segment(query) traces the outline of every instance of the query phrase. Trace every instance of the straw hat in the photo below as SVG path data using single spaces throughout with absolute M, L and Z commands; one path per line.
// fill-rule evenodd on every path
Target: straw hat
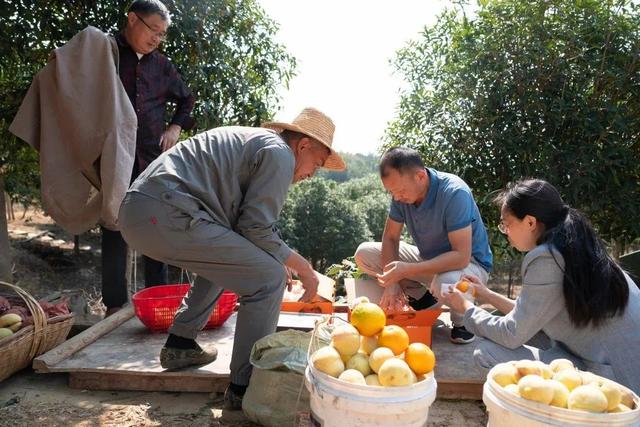
M 330 149 L 331 153 L 322 167 L 327 169 L 341 171 L 346 169 L 345 163 L 332 147 L 333 138 L 335 126 L 330 118 L 318 110 L 313 108 L 305 108 L 291 123 L 275 122 L 269 122 L 262 124 L 262 127 L 268 128 L 280 133 L 285 129 L 301 133 L 310 137 L 321 143 Z

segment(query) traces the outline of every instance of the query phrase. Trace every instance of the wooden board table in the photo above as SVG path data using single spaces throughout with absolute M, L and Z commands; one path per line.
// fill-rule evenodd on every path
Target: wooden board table
M 33 365 L 37 373 L 64 372 L 69 373 L 69 385 L 74 388 L 94 390 L 190 391 L 195 392 L 223 391 L 229 380 L 229 369 L 235 326 L 236 314 L 232 315 L 221 328 L 205 331 L 198 336 L 198 341 L 202 346 L 215 345 L 218 350 L 218 359 L 209 365 L 170 372 L 164 371 L 159 364 L 159 352 L 166 339 L 166 333 L 150 333 L 133 314 L 133 309 L 129 307 L 100 322 L 47 353 L 35 359 Z M 437 358 L 435 373 L 440 398 L 481 399 L 484 377 L 473 364 L 472 358 L 474 344 L 458 345 L 449 342 L 449 316 L 445 311 L 439 318 L 432 332 L 433 340 L 432 348 Z M 296 323 L 290 316 L 282 315 L 280 325 Z
M 218 349 L 218 359 L 211 364 L 196 368 L 187 368 L 176 371 L 165 371 L 159 364 L 159 353 L 166 339 L 166 333 L 151 333 L 133 314 L 133 310 L 129 307 L 102 321 L 53 350 L 35 359 L 33 366 L 36 372 L 69 372 L 69 385 L 73 388 L 100 390 L 186 391 L 191 392 L 224 391 L 229 380 L 229 364 L 231 357 L 236 317 L 235 312 L 220 328 L 203 331 L 197 339 L 205 348 L 209 342 Z

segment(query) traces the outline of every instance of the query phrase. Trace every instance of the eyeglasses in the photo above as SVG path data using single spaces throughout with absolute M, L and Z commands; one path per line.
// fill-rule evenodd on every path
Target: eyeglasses
M 161 41 L 162 41 L 166 40 L 167 36 L 167 32 L 159 32 L 155 30 L 148 24 L 146 22 L 141 16 L 136 13 L 135 12 L 136 17 L 144 24 L 151 33 Z
M 498 224 L 497 229 L 503 234 L 508 234 L 509 230 L 509 226 L 507 225 L 502 221 Z

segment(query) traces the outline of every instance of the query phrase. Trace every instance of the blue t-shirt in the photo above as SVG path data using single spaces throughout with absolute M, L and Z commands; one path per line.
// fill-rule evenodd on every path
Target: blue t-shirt
M 392 199 L 389 216 L 392 220 L 406 225 L 410 234 L 415 242 L 423 259 L 428 260 L 452 250 L 448 237 L 448 233 L 464 228 L 471 224 L 472 228 L 472 256 L 486 271 L 491 271 L 493 258 L 484 224 L 469 187 L 462 179 L 455 175 L 426 168 L 430 179 L 430 183 L 427 195 L 419 206 L 398 202 Z

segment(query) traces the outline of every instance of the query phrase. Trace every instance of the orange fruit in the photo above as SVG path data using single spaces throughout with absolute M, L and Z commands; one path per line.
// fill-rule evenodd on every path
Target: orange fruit
M 363 302 L 356 305 L 352 311 L 350 322 L 358 331 L 361 335 L 369 337 L 378 334 L 385 325 L 386 323 L 386 316 L 383 310 L 376 304 L 368 302 Z
M 464 293 L 466 293 L 469 289 L 470 287 L 472 290 L 472 295 L 475 296 L 475 287 L 470 286 L 470 284 L 466 281 L 460 281 L 456 286 L 457 289 Z
M 383 328 L 378 337 L 378 346 L 390 348 L 396 356 L 402 353 L 409 345 L 409 337 L 406 331 L 402 327 L 395 325 L 388 325 Z
M 431 349 L 426 344 L 420 343 L 411 343 L 405 351 L 405 361 L 417 376 L 431 372 L 435 366 L 435 356 Z

